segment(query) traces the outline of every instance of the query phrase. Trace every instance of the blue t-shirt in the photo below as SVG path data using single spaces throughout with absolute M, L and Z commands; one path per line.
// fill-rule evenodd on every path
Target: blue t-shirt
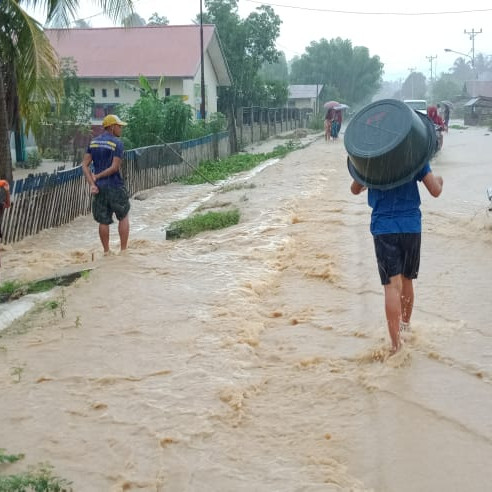
M 388 190 L 368 189 L 368 203 L 372 210 L 370 230 L 373 235 L 389 234 L 394 233 L 421 233 L 421 225 L 420 196 L 417 182 L 422 180 L 431 170 L 430 165 L 428 162 L 419 173 L 409 182 L 397 187 Z
M 97 174 L 107 169 L 111 166 L 114 157 L 123 158 L 123 153 L 124 149 L 121 140 L 107 132 L 105 132 L 100 135 L 92 139 L 87 149 L 87 153 L 91 154 L 94 167 L 94 173 Z M 96 181 L 96 185 L 99 187 L 103 187 L 107 186 L 118 187 L 124 184 L 121 174 L 118 172 L 108 176 L 104 177 Z

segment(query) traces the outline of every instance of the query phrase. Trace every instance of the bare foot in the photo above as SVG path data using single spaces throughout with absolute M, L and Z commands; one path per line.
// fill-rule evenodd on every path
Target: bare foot
M 390 350 L 389 355 L 390 357 L 394 355 L 400 351 L 402 346 L 400 342 L 398 345 L 399 346 L 392 346 Z

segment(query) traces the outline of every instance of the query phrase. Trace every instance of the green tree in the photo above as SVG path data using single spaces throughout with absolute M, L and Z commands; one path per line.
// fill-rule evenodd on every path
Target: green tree
M 475 78 L 471 62 L 471 60 L 467 60 L 462 57 L 458 57 L 455 61 L 453 65 L 450 70 L 455 80 L 463 83 L 469 80 L 473 80 Z
M 157 12 L 154 12 L 150 17 L 148 21 L 147 26 L 169 25 L 169 21 L 167 17 L 163 16 L 159 16 Z
M 122 26 L 127 27 L 142 27 L 146 25 L 146 23 L 145 19 L 138 14 L 139 13 L 134 12 L 122 19 Z
M 263 80 L 271 82 L 272 81 L 277 81 L 288 82 L 289 78 L 289 73 L 287 61 L 284 53 L 280 51 L 279 55 L 278 60 L 274 62 L 265 62 L 259 70 L 259 74 Z
M 12 165 L 9 138 L 11 129 L 20 129 L 21 118 L 26 122 L 27 131 L 34 115 L 45 111 L 47 105 L 59 98 L 62 90 L 57 76 L 59 68 L 56 54 L 43 32 L 41 24 L 28 14 L 23 7 L 34 5 L 46 13 L 46 23 L 50 24 L 68 26 L 75 17 L 78 4 L 78 0 L 0 0 L 0 177 L 12 180 Z M 133 11 L 133 0 L 97 0 L 98 6 L 112 18 L 118 20 L 123 18 Z
M 63 96 L 57 105 L 39 123 L 33 126 L 33 131 L 38 146 L 42 153 L 49 147 L 56 150 L 57 159 L 67 160 L 70 154 L 73 158 L 73 163 L 80 161 L 82 156 L 81 146 L 85 147 L 87 138 L 91 131 L 90 122 L 93 104 L 93 100 L 86 88 L 82 87 L 77 76 L 77 68 L 73 59 L 65 58 L 61 60 L 61 79 L 64 90 Z
M 129 123 L 122 138 L 127 149 L 143 147 L 187 140 L 219 132 L 225 128 L 225 116 L 219 113 L 212 114 L 206 122 L 193 120 L 193 113 L 190 105 L 185 103 L 180 96 L 159 97 L 160 89 L 164 84 L 164 76 L 160 79 L 157 90 L 152 87 L 147 78 L 141 75 L 139 79 L 140 87 L 140 98 L 131 106 L 120 106 L 117 111 L 124 120 Z
M 84 29 L 88 29 L 92 27 L 89 22 L 88 22 L 84 19 L 78 19 L 74 21 L 74 24 L 76 28 Z
M 218 31 L 232 78 L 232 87 L 219 87 L 219 109 L 227 115 L 231 135 L 234 135 L 235 128 L 234 121 L 237 107 L 258 104 L 256 92 L 252 90 L 257 82 L 257 75 L 263 64 L 276 62 L 280 55 L 274 44 L 280 32 L 281 20 L 270 6 L 261 5 L 245 19 L 241 19 L 238 13 L 238 0 L 205 0 L 206 11 L 203 16 L 203 22 L 215 24 Z M 236 139 L 232 138 L 231 143 L 234 151 Z
M 123 139 L 126 148 L 134 148 L 173 142 L 186 139 L 192 122 L 192 111 L 190 106 L 184 103 L 180 97 L 174 96 L 162 98 L 158 96 L 159 90 L 154 90 L 145 77 L 140 76 L 139 80 L 140 86 L 140 98 L 130 107 L 122 108 L 124 113 L 123 117 L 128 123 Z M 159 85 L 163 84 L 165 79 L 161 78 Z
M 424 75 L 420 72 L 416 72 L 412 71 L 404 82 L 401 91 L 401 95 L 403 99 L 425 99 L 427 90 L 426 83 L 426 79 Z
M 368 48 L 359 46 L 353 47 L 351 41 L 338 38 L 329 41 L 323 38 L 318 42 L 314 41 L 306 48 L 306 52 L 300 57 L 295 58 L 292 62 L 290 79 L 292 84 L 324 84 L 324 88 L 321 97 L 325 99 L 338 99 L 350 105 L 362 104 L 369 101 L 378 90 L 382 82 L 383 66 L 378 56 L 370 56 Z
M 460 96 L 462 88 L 462 84 L 454 78 L 452 74 L 442 74 L 434 83 L 432 90 L 432 97 L 433 101 L 438 102 L 445 100 L 449 100 L 453 101 Z

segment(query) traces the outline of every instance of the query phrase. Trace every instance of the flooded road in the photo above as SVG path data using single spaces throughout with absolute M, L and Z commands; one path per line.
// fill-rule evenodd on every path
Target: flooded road
M 203 185 L 191 187 L 175 184 L 142 193 L 132 201 L 130 247 L 128 254 L 102 257 L 96 225 L 89 216 L 5 248 L 2 253 L 2 282 L 11 278 L 30 280 L 75 269 L 93 268 L 89 276 L 53 294 L 49 309 L 45 301 L 0 333 L 0 447 L 11 453 L 26 453 L 26 459 L 8 468 L 9 474 L 41 461 L 53 465 L 56 474 L 72 481 L 75 491 L 340 491 L 482 491 L 490 489 L 492 450 L 492 309 L 490 304 L 492 217 L 487 216 L 485 188 L 492 185 L 492 137 L 483 129 L 460 130 L 451 129 L 432 168 L 445 179 L 443 195 L 435 200 L 422 189 L 423 230 L 421 271 L 416 286 L 413 332 L 398 355 L 388 359 L 389 346 L 382 295 L 369 228 L 370 212 L 365 196 L 351 196 L 343 142 L 318 141 L 277 161 L 273 161 L 222 186 Z M 165 241 L 165 227 L 200 206 L 202 210 L 238 207 L 242 216 L 239 225 L 186 240 Z M 116 226 L 110 231 L 116 248 Z

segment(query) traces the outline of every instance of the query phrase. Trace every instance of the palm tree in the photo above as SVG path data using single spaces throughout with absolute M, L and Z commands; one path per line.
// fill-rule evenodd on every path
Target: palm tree
M 59 98 L 62 88 L 58 75 L 59 67 L 57 55 L 45 35 L 41 24 L 26 12 L 23 5 L 46 11 L 46 22 L 68 27 L 71 20 L 76 18 L 79 0 L 0 0 L 0 69 L 0 177 L 12 181 L 12 166 L 9 137 L 11 130 L 20 128 L 21 118 L 26 122 L 26 132 L 36 115 Z M 133 0 L 96 0 L 104 13 L 118 22 L 133 12 Z

